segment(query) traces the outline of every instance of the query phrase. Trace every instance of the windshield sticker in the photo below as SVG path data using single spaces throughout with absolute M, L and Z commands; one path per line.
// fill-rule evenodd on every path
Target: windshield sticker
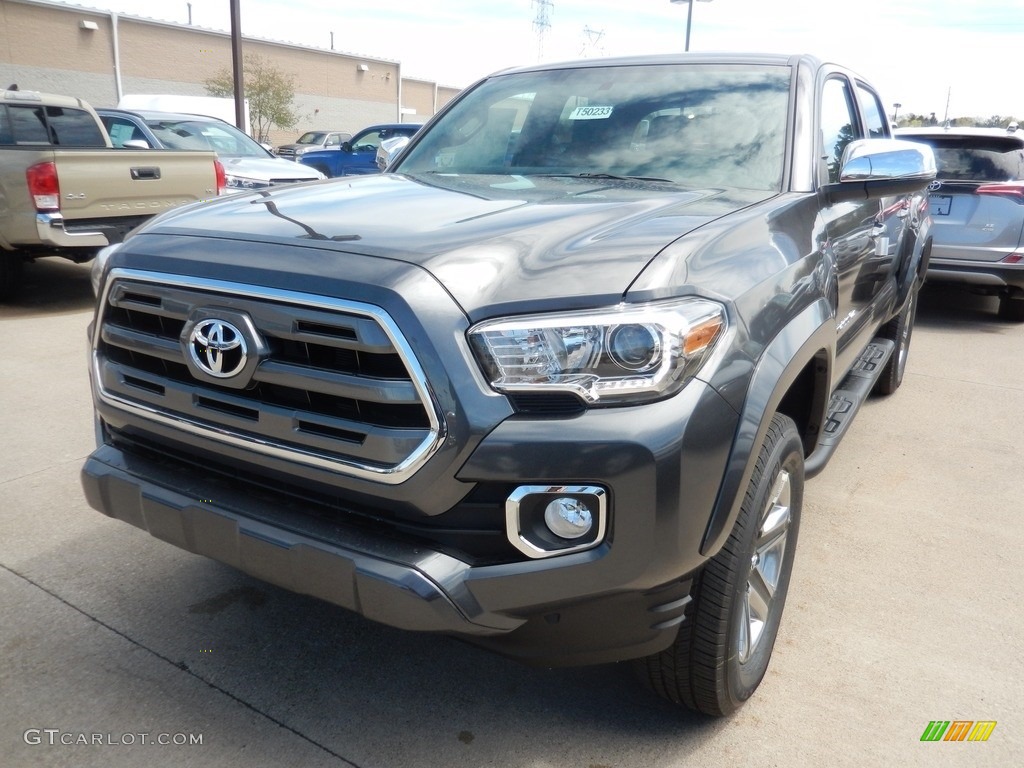
M 612 114 L 613 110 L 613 106 L 595 106 L 576 107 L 569 116 L 568 120 L 579 120 L 608 119 Z

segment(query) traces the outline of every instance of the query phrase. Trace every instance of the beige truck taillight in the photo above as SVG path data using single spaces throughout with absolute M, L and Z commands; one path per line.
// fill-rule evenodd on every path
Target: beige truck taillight
M 30 166 L 26 171 L 27 182 L 30 193 L 33 197 L 34 204 L 38 212 L 50 212 L 59 210 L 60 190 L 55 162 L 49 161 Z
M 225 194 L 227 187 L 226 172 L 224 166 L 218 159 L 214 159 L 217 193 L 218 196 Z

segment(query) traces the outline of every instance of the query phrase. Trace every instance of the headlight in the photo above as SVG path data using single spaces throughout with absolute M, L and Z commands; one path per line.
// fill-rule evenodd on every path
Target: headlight
M 609 309 L 502 319 L 480 323 L 468 331 L 469 341 L 489 383 L 501 393 L 568 391 L 590 404 L 618 404 L 657 399 L 677 392 L 699 369 L 726 328 L 725 308 L 715 302 L 693 298 L 640 305 L 622 305 Z
M 255 179 L 228 174 L 226 177 L 226 185 L 228 189 L 247 190 L 268 188 L 272 185 L 269 180 Z

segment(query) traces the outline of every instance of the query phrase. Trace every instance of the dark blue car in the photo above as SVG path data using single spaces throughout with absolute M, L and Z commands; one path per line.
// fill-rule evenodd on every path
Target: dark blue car
M 412 136 L 421 126 L 420 124 L 398 123 L 396 124 L 383 124 L 370 126 L 357 133 L 352 139 L 341 144 L 339 148 L 307 152 L 299 157 L 299 162 L 308 165 L 330 177 L 375 173 L 379 172 L 375 159 L 378 148 L 382 140 L 399 136 Z

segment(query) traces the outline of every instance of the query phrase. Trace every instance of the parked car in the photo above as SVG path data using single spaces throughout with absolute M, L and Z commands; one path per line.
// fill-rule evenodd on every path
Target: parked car
M 1024 133 L 1014 124 L 1008 130 L 961 127 L 899 129 L 899 137 L 931 145 L 934 150 L 938 174 L 930 188 L 930 207 L 933 220 L 934 245 L 927 277 L 929 281 L 956 284 L 978 293 L 999 296 L 999 318 L 1024 323 Z
M 214 198 L 222 192 L 225 179 L 222 164 L 212 152 L 162 152 L 158 157 L 147 151 L 115 149 L 94 109 L 78 97 L 15 89 L 0 91 L 0 299 L 17 294 L 23 263 L 41 256 L 55 256 L 85 263 L 103 248 L 122 241 L 131 230 L 161 212 L 181 205 Z
M 215 117 L 192 114 L 100 108 L 96 110 L 105 126 L 114 146 L 159 149 L 214 150 L 225 168 L 227 192 L 265 188 L 278 185 L 323 179 L 324 175 L 314 170 L 277 157 L 235 126 Z
M 537 665 L 596 664 L 636 659 L 651 688 L 671 700 L 717 716 L 733 711 L 752 695 L 769 667 L 795 558 L 806 479 L 822 471 L 870 393 L 892 394 L 904 376 L 930 242 L 926 186 L 936 175 L 930 147 L 892 138 L 880 94 L 854 72 L 810 57 L 743 53 L 597 59 L 505 70 L 470 86 L 409 142 L 384 174 L 235 196 L 153 221 L 95 266 L 98 300 L 89 359 L 99 442 L 80 475 L 90 505 L 168 542 L 395 627 L 454 636 Z M 896 451 L 887 429 L 873 436 L 879 451 Z
M 281 158 L 295 161 L 308 152 L 326 149 L 337 149 L 341 147 L 342 143 L 352 137 L 351 132 L 335 131 L 307 131 L 293 143 L 279 146 L 273 151 Z
M 343 142 L 339 150 L 308 151 L 299 158 L 299 162 L 314 168 L 329 177 L 375 173 L 379 172 L 376 158 L 381 142 L 395 137 L 411 137 L 420 129 L 420 124 L 399 123 L 369 126 L 357 133 L 351 140 Z

